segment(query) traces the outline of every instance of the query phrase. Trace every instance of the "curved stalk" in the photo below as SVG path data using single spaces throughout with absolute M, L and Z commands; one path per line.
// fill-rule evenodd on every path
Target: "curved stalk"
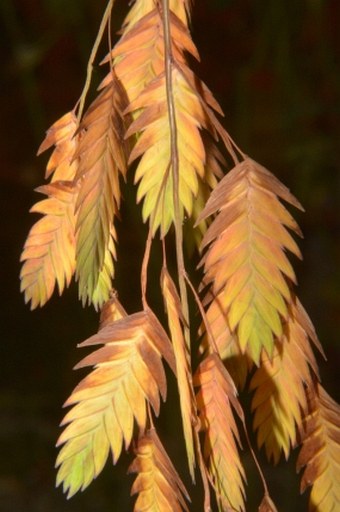
M 86 97 L 90 87 L 93 69 L 93 64 L 100 44 L 105 30 L 110 18 L 111 13 L 114 2 L 114 0 L 109 0 L 108 4 L 105 10 L 100 26 L 96 39 L 91 52 L 87 67 L 87 71 L 85 84 L 79 100 L 78 101 L 79 106 L 77 116 L 78 123 L 82 116 L 86 99 Z

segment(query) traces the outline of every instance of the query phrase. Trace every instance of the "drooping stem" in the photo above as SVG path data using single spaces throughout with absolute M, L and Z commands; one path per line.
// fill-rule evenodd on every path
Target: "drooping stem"
M 148 265 L 150 257 L 151 246 L 152 242 L 152 233 L 150 228 L 148 234 L 148 235 L 146 243 L 146 246 L 142 263 L 141 278 L 141 285 L 142 297 L 143 309 L 146 310 L 148 306 L 147 305 L 146 290 L 147 292 L 147 275 Z
M 195 300 L 200 312 L 211 346 L 216 354 L 219 354 L 218 348 L 215 340 L 209 323 L 202 303 L 197 292 L 196 291 L 187 274 L 185 273 L 184 277 L 188 285 L 191 290 Z
M 152 410 L 151 409 L 150 404 L 151 403 L 147 402 L 147 407 L 149 422 L 150 426 L 149 428 L 153 430 L 155 430 L 152 414 Z
M 178 280 L 182 309 L 185 322 L 184 329 L 185 340 L 188 346 L 190 346 L 189 314 L 188 300 L 185 279 L 185 270 L 183 248 L 183 230 L 180 212 L 179 189 L 179 160 L 177 138 L 177 130 L 176 115 L 173 90 L 172 73 L 173 60 L 170 27 L 170 19 L 169 0 L 162 0 L 162 14 L 164 38 L 165 66 L 165 72 L 166 92 L 170 132 L 171 164 L 171 168 L 173 180 L 173 192 L 175 225 L 176 255 L 178 274 Z
M 256 456 L 250 440 L 243 411 L 242 412 L 242 416 L 240 416 L 240 418 L 243 428 L 246 439 L 251 455 L 253 459 L 261 480 L 263 487 L 265 496 L 269 496 L 269 494 L 267 484 L 263 473 L 259 462 Z
M 77 116 L 78 123 L 82 116 L 86 99 L 87 94 L 90 87 L 93 69 L 93 64 L 100 44 L 105 30 L 109 20 L 114 2 L 114 0 L 109 0 L 108 4 L 105 10 L 100 26 L 96 39 L 91 52 L 87 67 L 87 71 L 85 84 L 79 100 L 79 106 Z

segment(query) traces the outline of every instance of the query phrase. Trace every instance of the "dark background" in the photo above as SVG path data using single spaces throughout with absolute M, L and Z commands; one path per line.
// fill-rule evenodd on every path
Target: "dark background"
M 47 154 L 37 159 L 35 154 L 47 128 L 75 104 L 83 86 L 87 61 L 105 6 L 104 0 L 0 0 L 1 112 L 0 137 L 1 258 L 0 427 L 0 510 L 4 512 L 90 512 L 111 510 L 132 511 L 133 502 L 129 495 L 133 478 L 124 476 L 132 457 L 123 455 L 114 470 L 109 462 L 103 474 L 82 494 L 67 502 L 60 489 L 55 490 L 54 447 L 63 413 L 61 406 L 83 374 L 71 369 L 83 355 L 75 346 L 97 330 L 97 315 L 89 308 L 84 310 L 77 301 L 77 291 L 73 285 L 61 299 L 55 297 L 41 310 L 30 312 L 19 292 L 20 253 L 29 229 L 36 218 L 27 211 L 40 198 L 32 189 L 43 183 Z M 314 323 L 328 358 L 327 364 L 319 358 L 323 385 L 337 399 L 340 315 L 340 245 L 339 188 L 340 106 L 339 102 L 340 4 L 338 0 L 201 0 L 193 7 L 192 32 L 202 58 L 198 72 L 212 90 L 226 113 L 224 124 L 244 151 L 267 167 L 286 184 L 304 205 L 307 213 L 295 215 L 306 237 L 300 244 L 304 255 L 303 263 L 294 261 L 299 281 L 298 294 Z M 132 208 L 128 199 L 124 207 L 124 227 L 120 228 L 118 287 L 127 309 L 132 312 L 140 308 L 138 277 L 140 258 L 133 244 L 142 249 L 143 243 L 138 226 L 139 211 Z M 299 497 L 299 480 L 295 473 L 296 451 L 288 463 L 283 462 L 274 470 L 261 458 L 271 491 L 280 511 L 306 511 L 306 496 Z M 160 435 L 189 488 L 194 504 L 192 510 L 201 510 L 200 495 L 190 485 L 186 473 L 174 383 L 170 377 L 169 402 L 161 410 Z M 261 496 L 260 484 L 246 449 L 244 461 L 248 474 L 248 511 L 256 510 Z M 113 24 L 117 30 L 129 3 L 122 0 L 115 2 Z M 102 72 L 96 65 L 93 81 L 99 81 Z

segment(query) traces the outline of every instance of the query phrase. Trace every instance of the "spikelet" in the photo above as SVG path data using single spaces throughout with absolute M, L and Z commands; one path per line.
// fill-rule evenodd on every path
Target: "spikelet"
M 101 330 L 105 327 L 122 318 L 128 316 L 125 310 L 119 301 L 117 292 L 110 292 L 110 298 L 104 305 L 101 310 L 100 317 L 99 330 Z
M 184 337 L 182 327 L 184 321 L 179 297 L 175 286 L 167 270 L 164 267 L 161 279 L 162 291 L 168 317 L 168 321 L 176 362 L 177 380 L 184 434 L 190 473 L 193 481 L 194 481 L 195 456 L 194 447 L 192 425 L 197 423 L 197 417 L 192 379 L 190 356 Z
M 252 361 L 247 355 L 242 353 L 238 343 L 236 334 L 231 334 L 226 317 L 220 304 L 219 296 L 217 296 L 208 309 L 206 313 L 206 318 L 214 344 L 213 346 L 206 333 L 204 324 L 201 325 L 199 332 L 200 335 L 204 334 L 200 347 L 200 353 L 212 353 L 216 347 L 220 357 L 223 361 L 234 382 L 238 389 L 244 389 L 248 374 L 253 365 Z
M 271 499 L 266 493 L 260 505 L 258 512 L 278 512 L 278 511 L 275 505 Z
M 60 295 L 65 287 L 69 285 L 75 270 L 75 216 L 74 211 L 78 188 L 72 183 L 79 163 L 74 158 L 74 156 L 78 141 L 74 135 L 77 128 L 77 122 L 73 113 L 67 113 L 48 130 L 46 137 L 39 149 L 39 154 L 55 144 L 55 148 L 47 164 L 46 177 L 51 177 L 51 184 L 39 187 L 37 191 L 45 194 L 48 198 L 38 202 L 31 208 L 31 212 L 41 213 L 45 216 L 37 221 L 31 229 L 27 238 L 21 257 L 23 264 L 21 272 L 21 289 L 24 293 L 26 302 L 31 301 L 31 309 L 44 305 L 52 295 L 57 283 Z
M 115 46 L 110 57 L 114 59 L 117 76 L 124 86 L 130 101 L 135 100 L 147 85 L 164 70 L 164 47 L 162 19 L 158 8 L 149 9 L 146 3 L 139 11 L 137 16 L 131 11 L 133 22 L 127 24 L 122 37 Z M 183 49 L 187 50 L 199 59 L 198 53 L 186 28 L 186 19 L 183 9 L 172 10 L 172 35 L 180 47 L 175 49 L 176 60 L 184 63 Z
M 123 27 L 122 29 L 123 35 L 127 34 L 136 23 L 141 19 L 155 9 L 155 5 L 160 5 L 159 0 L 136 0 L 130 10 L 123 23 Z M 192 0 L 169 0 L 169 7 L 172 12 L 187 26 L 188 18 L 190 15 Z
M 232 413 L 231 404 L 241 418 L 242 412 L 236 396 L 236 388 L 218 356 L 212 353 L 204 359 L 200 364 L 194 378 L 194 384 L 199 387 L 197 401 L 202 428 L 205 434 L 204 447 L 204 456 L 209 464 L 209 474 L 215 490 L 218 503 L 221 510 L 227 510 L 244 511 L 244 487 L 245 473 L 239 455 L 237 446 L 240 442 L 237 427 Z
M 340 498 L 340 407 L 326 392 L 319 383 L 308 387 L 308 402 L 309 410 L 305 420 L 305 429 L 302 446 L 297 463 L 298 470 L 305 466 L 301 482 L 301 492 L 312 485 L 309 506 L 309 512 L 335 512 L 339 510 Z
M 141 432 L 145 429 L 147 420 L 146 403 L 150 403 L 157 416 L 160 406 L 160 394 L 165 401 L 166 395 L 166 378 L 161 360 L 163 356 L 174 370 L 174 358 L 172 348 L 168 337 L 153 313 L 149 310 L 123 317 L 111 323 L 107 323 L 111 315 L 116 318 L 125 312 L 113 303 L 114 310 L 106 309 L 106 321 L 97 334 L 80 344 L 80 346 L 105 345 L 80 361 L 76 368 L 94 365 L 94 370 L 79 383 L 65 404 L 73 406 L 63 420 L 62 425 L 67 425 L 59 438 L 57 446 L 64 445 L 58 456 L 56 464 L 59 468 L 57 478 L 57 485 L 63 484 L 64 492 L 68 492 L 68 497 L 73 496 L 79 489 L 84 490 L 101 471 L 111 450 L 114 464 L 118 460 L 124 443 L 127 450 L 132 440 L 135 419 Z
M 155 512 L 166 511 L 177 512 L 188 511 L 184 498 L 190 500 L 187 492 L 180 478 L 172 464 L 154 429 L 150 429 L 139 440 L 135 451 L 136 457 L 129 468 L 129 473 L 138 473 L 130 494 L 138 494 L 134 509 L 134 512 Z
M 118 212 L 120 204 L 120 195 L 119 174 L 126 175 L 126 163 L 125 146 L 123 142 L 124 132 L 124 124 L 122 115 L 125 105 L 124 93 L 112 72 L 112 81 L 102 89 L 98 96 L 89 107 L 80 125 L 81 140 L 75 156 L 79 159 L 79 165 L 76 176 L 76 180 L 80 187 L 76 206 L 77 220 L 77 238 L 76 257 L 77 261 L 76 276 L 79 283 L 79 295 L 83 303 L 93 303 L 95 307 L 101 306 L 108 298 L 114 271 L 113 260 L 115 256 L 115 240 L 116 236 L 113 221 Z
M 264 445 L 268 459 L 273 459 L 274 463 L 278 462 L 282 452 L 287 460 L 291 447 L 295 447 L 297 439 L 297 430 L 302 423 L 303 414 L 307 407 L 305 390 L 305 386 L 311 383 L 310 367 L 316 376 L 318 372 L 317 365 L 309 342 L 308 335 L 299 320 L 300 305 L 292 304 L 282 340 L 275 344 L 272 361 L 263 351 L 261 359 L 261 365 L 256 371 L 252 378 L 249 389 L 256 389 L 252 402 L 252 409 L 255 413 L 254 418 L 254 430 L 258 431 L 257 435 L 258 447 Z
M 116 75 L 123 85 L 128 97 L 129 101 L 135 100 L 147 84 L 164 69 L 164 44 L 162 38 L 161 20 L 157 14 L 159 10 L 159 3 L 154 0 L 137 0 L 133 5 L 125 19 L 122 26 L 122 36 L 110 53 L 103 61 L 103 64 L 113 60 Z M 187 26 L 191 0 L 170 0 L 169 4 L 172 12 L 181 21 L 183 25 Z M 109 83 L 112 78 L 110 73 L 104 80 L 104 84 Z M 197 49 L 192 45 L 193 50 L 198 58 Z M 156 12 L 158 22 L 154 22 Z
M 202 220 L 217 212 L 217 216 L 210 226 L 202 241 L 202 248 L 209 247 L 202 260 L 205 272 L 203 285 L 211 285 L 205 301 L 212 301 L 210 308 L 219 309 L 225 317 L 231 333 L 235 333 L 242 353 L 246 353 L 258 366 L 263 348 L 271 359 L 273 354 L 274 344 L 274 337 L 280 338 L 283 333 L 283 320 L 287 318 L 287 305 L 293 300 L 289 284 L 296 281 L 295 273 L 283 249 L 287 249 L 301 258 L 300 250 L 285 226 L 300 234 L 297 224 L 280 202 L 278 197 L 299 208 L 300 204 L 280 182 L 267 170 L 248 157 L 232 169 L 215 188 L 198 220 Z
M 109 56 L 114 59 L 116 73 L 124 87 L 130 102 L 128 110 L 134 120 L 126 133 L 126 137 L 136 136 L 137 141 L 130 155 L 129 164 L 141 157 L 135 176 L 135 183 L 139 182 L 137 201 L 143 200 L 143 221 L 149 220 L 153 235 L 160 226 L 162 238 L 166 234 L 174 220 L 173 183 L 171 164 L 171 140 L 164 68 L 165 55 L 162 13 L 159 7 L 149 11 L 126 31 Z M 177 126 L 177 140 L 179 156 L 179 196 L 182 219 L 185 211 L 188 217 L 199 215 L 197 209 L 203 207 L 207 186 L 216 185 L 216 165 L 206 165 L 207 157 L 204 143 L 202 139 L 201 129 L 209 130 L 216 137 L 215 130 L 207 113 L 211 106 L 220 112 L 220 108 L 208 90 L 187 67 L 185 52 L 191 53 L 194 57 L 199 58 L 197 50 L 192 41 L 188 29 L 181 19 L 172 11 L 170 17 L 174 66 L 172 74 Z
M 51 181 L 73 181 L 78 166 L 78 162 L 74 157 L 78 142 L 78 138 L 75 135 L 78 125 L 74 112 L 68 112 L 53 124 L 48 130 L 45 138 L 38 150 L 38 155 L 54 146 L 56 146 L 48 162 L 45 175 L 45 178 L 51 178 Z

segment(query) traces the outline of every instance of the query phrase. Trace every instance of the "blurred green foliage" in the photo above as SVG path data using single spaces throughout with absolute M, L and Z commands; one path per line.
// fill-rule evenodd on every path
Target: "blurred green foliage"
M 84 494 L 67 502 L 59 490 L 54 490 L 54 444 L 58 434 L 58 423 L 62 417 L 61 405 L 83 374 L 70 369 L 82 356 L 74 346 L 97 330 L 97 317 L 90 309 L 82 310 L 73 286 L 61 300 L 55 298 L 41 311 L 30 313 L 19 293 L 19 258 L 23 243 L 34 218 L 26 213 L 37 198 L 32 189 L 43 181 L 46 156 L 36 160 L 34 155 L 46 129 L 77 102 L 85 77 L 85 68 L 106 0 L 0 0 L 2 78 L 0 86 L 1 129 L 0 143 L 1 217 L 3 221 L 1 261 L 1 352 L 2 362 L 0 400 L 0 510 L 4 512 L 89 512 L 112 510 L 133 510 L 129 494 L 132 478 L 124 476 L 130 459 L 124 456 L 115 469 L 108 467 Z M 340 53 L 340 4 L 338 0 L 205 0 L 194 4 L 192 23 L 193 38 L 201 55 L 201 63 L 194 66 L 217 97 L 226 113 L 225 126 L 243 150 L 279 176 L 302 202 L 308 212 L 298 219 L 306 237 L 302 244 L 304 263 L 295 262 L 299 279 L 299 295 L 315 324 L 329 360 L 326 365 L 319 358 L 324 386 L 337 398 L 340 316 L 340 179 L 338 154 L 340 137 L 340 72 L 336 60 Z M 138 276 L 143 239 L 138 225 L 140 213 L 134 206 L 134 194 L 129 190 L 123 209 L 120 231 L 118 286 L 127 309 L 133 311 L 140 307 Z M 287 465 L 284 461 L 274 470 L 262 460 L 270 488 L 280 510 L 300 511 L 306 509 L 306 497 L 298 497 L 299 482 L 294 469 L 295 454 Z M 170 377 L 169 403 L 161 409 L 161 434 L 181 474 L 185 477 L 184 451 L 178 440 L 180 421 L 173 412 L 177 400 L 174 382 Z M 259 482 L 247 452 L 244 463 L 249 471 L 249 510 L 255 510 L 259 497 Z M 113 27 L 118 29 L 128 6 L 128 1 L 117 0 Z M 96 65 L 93 82 L 98 82 L 101 72 Z M 195 508 L 197 493 L 189 486 Z M 106 53 L 102 48 L 99 59 Z

